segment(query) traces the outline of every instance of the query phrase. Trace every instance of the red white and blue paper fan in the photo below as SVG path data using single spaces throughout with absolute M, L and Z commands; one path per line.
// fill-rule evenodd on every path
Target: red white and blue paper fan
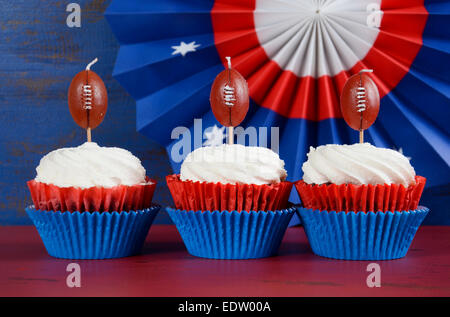
M 113 75 L 137 101 L 137 130 L 167 147 L 169 154 L 175 141 L 170 136 L 176 126 L 186 126 L 193 132 L 193 118 L 203 118 L 203 128 L 217 124 L 210 108 L 209 97 L 211 85 L 216 75 L 225 68 L 225 56 L 231 56 L 234 66 L 248 81 L 251 99 L 249 112 L 242 126 L 266 127 L 279 126 L 279 151 L 281 158 L 285 160 L 290 181 L 302 178 L 301 166 L 311 146 L 330 143 L 357 143 L 358 133 L 348 127 L 342 118 L 339 106 L 340 91 L 348 77 L 364 68 L 374 69 L 373 77 L 382 97 L 379 118 L 366 133 L 366 140 L 377 146 L 398 149 L 411 158 L 417 173 L 428 178 L 427 186 L 448 185 L 450 177 L 449 111 L 450 83 L 450 1 L 390 0 L 227 0 L 181 0 L 147 1 L 129 0 L 112 2 L 105 15 L 121 45 Z M 195 147 L 202 145 L 202 140 L 192 140 Z M 172 162 L 176 173 L 180 163 Z

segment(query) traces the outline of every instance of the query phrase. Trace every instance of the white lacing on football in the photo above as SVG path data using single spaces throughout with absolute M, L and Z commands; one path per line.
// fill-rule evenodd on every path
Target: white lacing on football
M 91 85 L 85 85 L 84 84 L 83 89 L 84 109 L 92 109 L 92 104 L 91 106 L 92 100 L 92 89 Z
M 361 86 L 357 88 L 357 104 L 358 112 L 362 112 L 366 110 L 366 88 Z M 360 76 L 362 73 L 369 72 L 373 72 L 373 69 L 363 69 L 359 72 Z M 362 86 L 362 81 L 361 84 Z
M 358 112 L 362 112 L 366 110 L 366 91 L 364 87 L 358 87 L 357 90 L 357 104 Z
M 234 106 L 234 101 L 236 101 L 235 96 L 235 89 L 232 87 L 228 85 L 227 84 L 224 88 L 224 96 L 225 104 L 228 106 Z

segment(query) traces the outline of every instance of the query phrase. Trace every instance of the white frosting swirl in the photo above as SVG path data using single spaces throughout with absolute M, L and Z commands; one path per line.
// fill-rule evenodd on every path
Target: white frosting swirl
M 225 184 L 267 184 L 278 183 L 282 181 L 286 178 L 287 174 L 284 168 L 284 161 L 280 159 L 278 154 L 267 148 L 261 147 L 248 147 L 238 144 L 229 145 L 225 144 L 219 146 L 205 147 L 199 148 L 188 154 L 181 167 L 180 175 L 180 179 L 184 181 L 187 180 L 205 182 L 219 182 Z
M 330 144 L 317 147 L 316 149 L 310 146 L 310 152 L 307 154 L 308 158 L 302 167 L 303 173 L 303 179 L 306 183 L 313 184 L 333 183 L 338 185 L 346 183 L 357 184 L 402 184 L 405 186 L 415 183 L 415 172 L 408 159 L 403 155 L 395 150 L 376 147 L 368 143 L 363 144 L 343 145 Z
M 35 180 L 42 183 L 51 184 L 61 187 L 74 187 L 87 188 L 95 186 L 108 188 L 120 185 L 133 185 L 145 183 L 146 172 L 139 159 L 130 152 L 124 149 L 113 147 L 100 147 L 97 143 L 91 142 L 87 142 L 77 147 L 57 149 L 49 153 L 42 158 L 39 165 L 36 169 L 37 173 Z

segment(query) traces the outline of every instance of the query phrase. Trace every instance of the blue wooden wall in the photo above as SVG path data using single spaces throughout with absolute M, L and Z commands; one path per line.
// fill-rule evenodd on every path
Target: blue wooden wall
M 116 146 L 128 149 L 141 159 L 149 174 L 159 182 L 155 195 L 155 201 L 163 205 L 168 205 L 171 201 L 168 190 L 164 183 L 164 177 L 171 172 L 165 149 L 135 131 L 135 103 L 126 92 L 111 75 L 119 46 L 102 14 L 111 1 L 80 1 L 0 0 L 0 103 L 1 107 L 0 124 L 0 225 L 17 224 L 31 224 L 23 208 L 32 202 L 25 182 L 35 177 L 35 169 L 41 157 L 50 151 L 61 147 L 76 146 L 85 141 L 85 132 L 76 125 L 70 115 L 67 104 L 67 90 L 73 76 L 85 67 L 95 56 L 100 60 L 93 68 L 103 79 L 108 90 L 109 98 L 108 112 L 104 121 L 97 129 L 93 130 L 93 140 L 104 146 Z M 82 10 L 82 19 L 81 28 L 69 28 L 66 24 L 66 5 L 71 2 L 78 2 Z M 155 221 L 166 223 L 170 221 L 166 213 L 162 212 Z

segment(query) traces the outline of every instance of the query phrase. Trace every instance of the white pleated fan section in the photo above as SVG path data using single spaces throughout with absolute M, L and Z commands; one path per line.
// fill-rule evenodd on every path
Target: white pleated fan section
M 256 0 L 254 15 L 255 28 L 260 43 L 271 60 L 275 61 L 282 69 L 291 71 L 299 77 L 310 76 L 317 78 L 324 75 L 334 76 L 343 70 L 348 70 L 365 57 L 377 37 L 382 16 L 380 9 L 381 0 Z

